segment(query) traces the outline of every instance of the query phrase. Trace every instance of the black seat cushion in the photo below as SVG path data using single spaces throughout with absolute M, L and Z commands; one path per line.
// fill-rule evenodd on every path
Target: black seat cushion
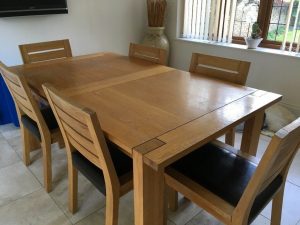
M 232 205 L 236 207 L 241 197 L 257 167 L 254 163 L 232 153 L 220 145 L 210 143 L 206 145 L 188 155 L 171 165 L 170 167 L 183 174 Z M 282 176 L 277 176 L 266 189 L 257 196 L 250 213 L 249 222 L 250 224 L 266 205 L 283 182 Z
M 90 182 L 94 184 L 94 185 L 99 191 L 105 195 L 106 195 L 106 190 L 104 176 L 102 170 L 96 166 L 84 157 L 80 152 L 76 151 L 72 153 L 72 158 L 73 164 Z M 117 146 L 112 143 L 107 141 L 107 143 L 111 156 L 118 178 L 127 173 L 132 172 L 132 159 L 126 155 L 117 148 Z
M 41 113 L 45 121 L 47 126 L 50 131 L 58 128 L 58 124 L 52 111 L 50 107 L 46 107 L 46 108 L 41 109 Z M 41 141 L 41 135 L 36 122 L 26 115 L 22 115 L 21 118 L 21 120 L 24 126 L 37 138 Z

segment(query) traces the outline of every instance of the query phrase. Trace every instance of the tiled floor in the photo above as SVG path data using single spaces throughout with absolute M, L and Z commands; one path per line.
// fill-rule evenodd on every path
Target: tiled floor
M 66 155 L 63 149 L 59 149 L 57 145 L 53 145 L 53 190 L 49 195 L 45 192 L 42 186 L 42 172 L 41 151 L 31 153 L 32 164 L 26 169 L 21 159 L 22 153 L 22 149 L 19 130 L 12 125 L 0 126 L 0 225 L 69 225 L 73 224 L 80 225 L 104 225 L 105 205 L 105 198 L 82 176 L 79 177 L 79 211 L 74 215 L 69 213 L 67 207 L 67 178 Z M 284 200 L 282 225 L 300 225 L 300 151 L 296 157 L 292 165 L 288 178 Z M 220 223 L 207 213 L 181 196 L 180 201 L 180 209 L 176 212 L 169 212 L 168 217 L 168 225 L 220 225 Z M 121 198 L 119 216 L 119 225 L 133 225 L 133 194 L 131 192 Z M 270 225 L 270 204 L 253 223 L 255 225 Z M 261 156 L 271 139 L 265 136 L 261 136 L 258 155 Z M 237 145 L 240 139 L 240 134 L 237 134 Z

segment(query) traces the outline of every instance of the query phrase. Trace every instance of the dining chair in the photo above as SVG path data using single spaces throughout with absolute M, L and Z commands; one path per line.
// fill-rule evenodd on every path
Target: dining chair
M 271 225 L 280 225 L 285 183 L 290 166 L 298 150 L 300 141 L 300 118 L 299 118 L 280 130 L 275 134 L 261 160 L 241 152 L 235 149 L 231 146 L 216 140 L 199 148 L 171 165 L 166 169 L 165 176 L 166 184 L 182 194 L 225 224 L 236 225 L 243 225 L 250 224 L 259 214 L 272 199 L 273 199 Z
M 57 40 L 53 41 L 36 43 L 19 45 L 19 47 L 22 57 L 24 64 L 28 64 L 57 59 L 72 57 L 72 53 L 69 41 L 70 40 L 67 39 L 63 40 Z
M 163 65 L 166 65 L 167 63 L 167 54 L 166 50 L 159 48 L 151 47 L 139 44 L 130 43 L 129 52 L 129 57 L 138 58 L 146 60 L 152 62 Z
M 41 145 L 43 157 L 43 163 L 44 185 L 47 192 L 52 191 L 52 173 L 51 150 L 51 144 L 57 142 L 61 143 L 63 140 L 57 123 L 50 107 L 46 107 L 41 110 L 31 94 L 31 91 L 23 75 L 18 75 L 10 71 L 4 64 L 0 62 L 0 71 L 9 90 L 13 98 L 18 116 L 21 131 L 23 148 L 23 159 L 26 166 L 30 165 L 30 151 L 33 150 L 32 141 L 35 138 Z
M 131 158 L 124 154 L 117 146 L 105 139 L 104 134 L 102 130 L 98 119 L 96 113 L 84 107 L 79 105 L 64 97 L 56 90 L 48 84 L 44 84 L 43 88 L 57 120 L 66 144 L 68 164 L 69 194 L 69 209 L 72 213 L 76 213 L 77 207 L 78 177 L 78 170 L 91 181 L 100 192 L 106 195 L 106 225 L 118 225 L 118 216 L 119 198 L 128 192 L 133 189 L 132 170 L 132 162 Z
M 247 78 L 251 62 L 249 62 L 214 56 L 198 53 L 194 53 L 193 52 L 189 70 L 191 73 L 195 73 L 210 77 L 216 78 L 222 80 L 241 85 L 245 85 Z M 234 146 L 235 138 L 235 128 L 231 128 L 225 135 L 225 143 L 229 144 Z

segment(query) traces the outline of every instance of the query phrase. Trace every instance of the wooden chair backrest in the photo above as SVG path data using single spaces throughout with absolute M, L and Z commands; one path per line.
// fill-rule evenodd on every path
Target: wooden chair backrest
M 17 110 L 19 117 L 25 114 L 33 120 L 39 124 L 43 123 L 44 124 L 45 123 L 43 119 L 37 103 L 32 96 L 30 88 L 29 88 L 25 79 L 22 75 L 18 75 L 10 71 L 9 70 L 4 64 L 0 62 L 0 73 L 1 73 L 8 88 L 14 100 Z
M 24 64 L 27 64 L 50 60 L 63 58 L 72 57 L 72 54 L 70 44 L 68 39 L 64 40 L 60 40 L 45 42 L 20 45 L 19 46 L 19 47 L 22 57 Z
M 290 166 L 300 146 L 300 117 L 293 122 L 285 127 L 281 129 L 275 134 L 270 143 L 258 166 L 245 191 L 236 209 L 237 211 L 242 212 L 242 211 L 247 212 L 251 207 L 256 196 L 266 188 L 278 175 L 282 175 L 283 182 L 285 182 L 288 172 Z
M 158 64 L 165 65 L 167 64 L 167 54 L 166 50 L 158 48 L 152 47 L 147 46 L 138 44 L 131 43 L 130 45 L 129 52 L 129 56 L 132 57 L 138 58 L 153 62 Z
M 117 177 L 106 142 L 104 135 L 97 117 L 96 113 L 64 97 L 54 88 L 48 84 L 44 84 L 43 87 L 45 93 L 61 130 L 67 150 L 70 153 L 76 149 L 78 151 L 87 159 L 96 166 L 103 170 L 104 176 L 108 175 L 112 182 L 117 182 Z
M 199 53 L 193 53 L 190 66 L 190 72 L 213 77 L 219 79 L 223 80 L 242 85 L 245 85 L 247 78 L 250 66 L 250 62 L 243 61 L 231 59 L 219 57 L 201 54 Z

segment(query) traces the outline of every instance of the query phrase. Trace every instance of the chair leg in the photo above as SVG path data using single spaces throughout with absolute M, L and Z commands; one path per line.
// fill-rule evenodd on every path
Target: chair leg
M 168 186 L 166 186 L 167 192 L 168 206 L 170 210 L 174 212 L 175 211 L 178 209 L 178 192 L 176 191 L 172 188 Z
M 69 211 L 73 214 L 77 211 L 78 199 L 77 201 L 78 193 L 78 173 L 77 169 L 73 166 L 72 161 L 72 159 L 68 159 L 68 179 L 69 197 Z
M 225 143 L 229 145 L 234 146 L 235 142 L 235 128 L 232 128 L 232 129 L 228 131 L 225 135 Z
M 105 225 L 118 225 L 118 221 L 119 205 L 119 193 L 111 191 L 108 191 L 106 194 L 106 212 Z
M 272 203 L 272 210 L 271 221 L 271 225 L 280 225 L 281 223 L 282 208 L 284 193 L 284 188 L 283 186 L 275 196 Z
M 51 192 L 52 188 L 52 167 L 51 150 L 51 144 L 50 140 L 44 140 L 46 141 L 42 141 L 43 162 L 44 179 L 44 183 L 45 189 L 47 193 Z
M 21 124 L 20 124 L 22 140 L 23 144 L 23 160 L 25 165 L 28 166 L 30 165 L 30 134 L 28 130 Z

